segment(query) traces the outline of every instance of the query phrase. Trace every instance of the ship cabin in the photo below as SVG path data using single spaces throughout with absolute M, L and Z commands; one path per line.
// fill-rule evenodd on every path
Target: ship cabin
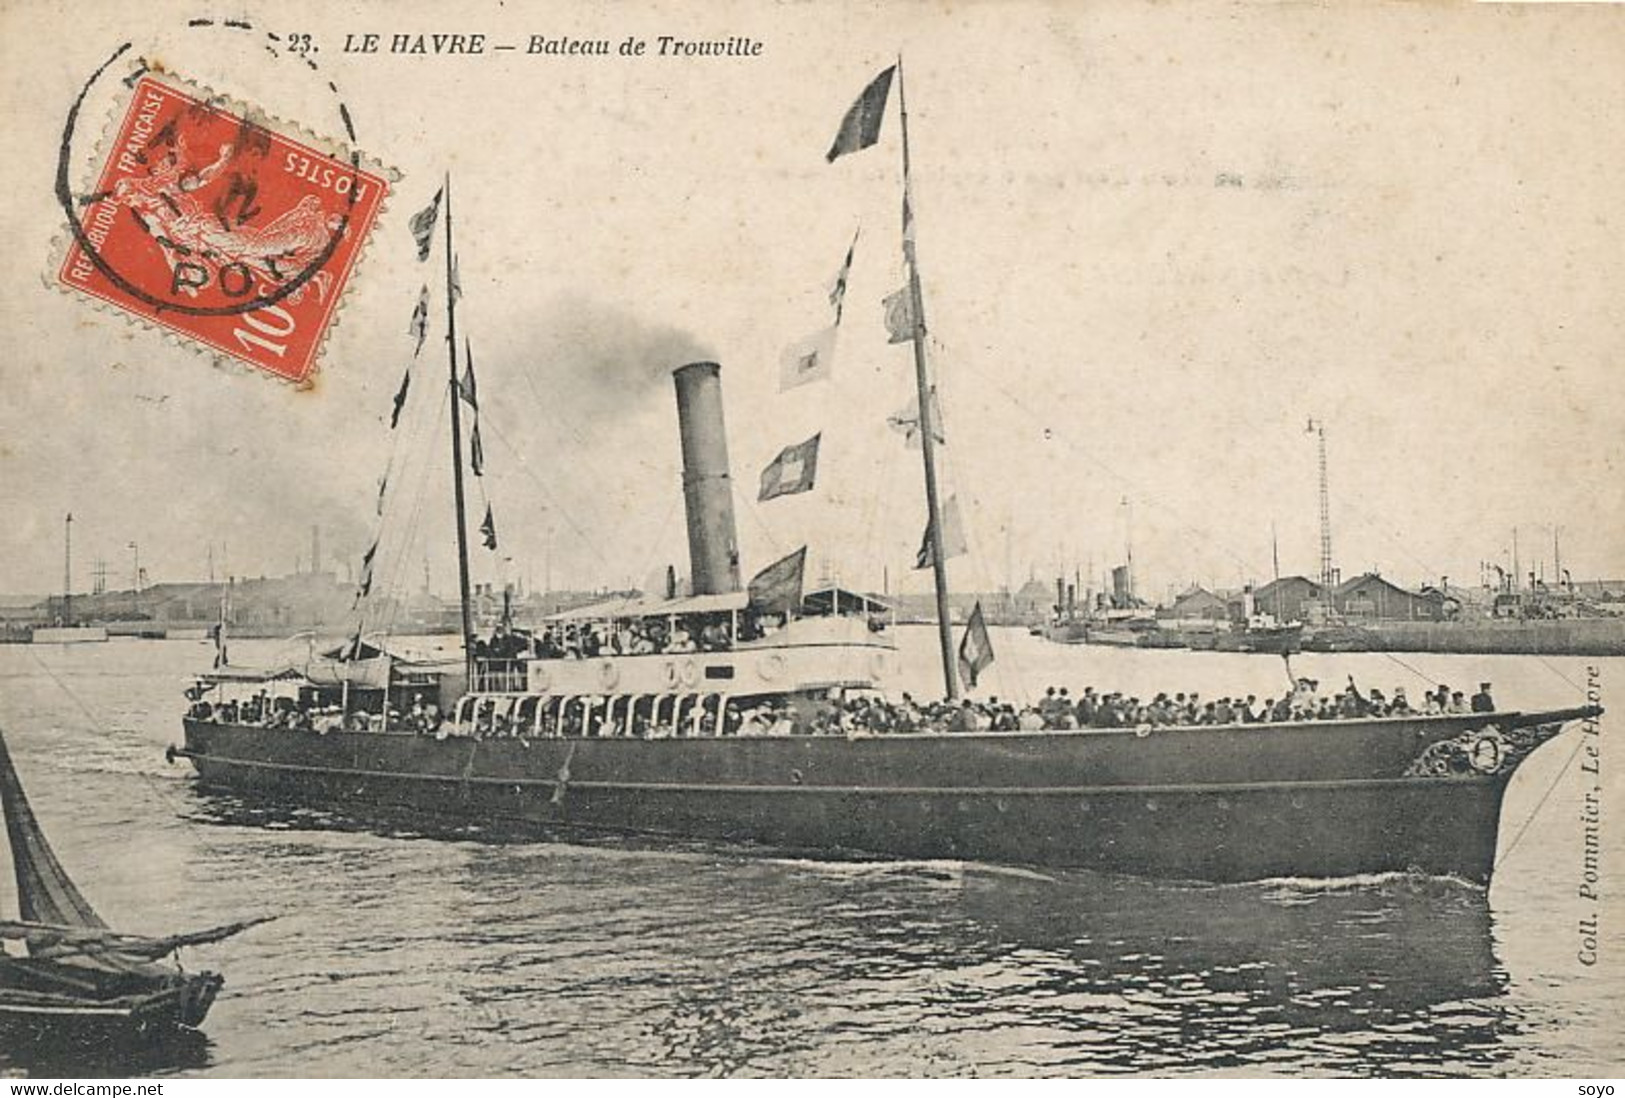
M 753 606 L 746 591 L 663 599 L 639 597 L 592 604 L 551 615 L 531 632 L 500 628 L 490 640 L 476 645 L 474 689 L 458 701 L 450 716 L 455 729 L 481 735 L 691 736 L 728 734 L 741 728 L 747 712 L 769 701 L 828 699 L 849 690 L 873 690 L 897 669 L 897 656 L 890 629 L 891 608 L 870 596 L 832 585 L 806 593 L 793 613 Z
M 267 669 L 227 665 L 199 675 L 185 693 L 190 704 L 187 715 L 193 720 L 314 731 L 380 731 L 414 715 L 421 720 L 425 712 L 446 712 L 454 705 L 461 686 L 460 664 L 407 658 L 364 643 L 348 642 L 345 646 L 295 663 Z

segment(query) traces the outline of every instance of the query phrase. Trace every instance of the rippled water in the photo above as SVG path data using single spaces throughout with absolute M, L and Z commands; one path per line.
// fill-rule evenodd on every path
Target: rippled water
M 1007 1076 L 1117 1074 L 1618 1075 L 1625 919 L 1605 919 L 1602 967 L 1577 962 L 1582 785 L 1574 730 L 1540 750 L 1513 782 L 1502 822 L 1502 867 L 1488 892 L 1450 879 L 1406 877 L 1207 886 L 963 864 L 813 862 L 733 847 L 649 845 L 469 831 L 426 834 L 423 821 L 366 819 L 252 805 L 197 791 L 186 768 L 165 766 L 161 748 L 178 739 L 179 690 L 209 650 L 194 643 L 130 641 L 72 648 L 0 647 L 0 722 L 38 814 L 62 859 L 93 903 L 122 930 L 173 931 L 271 911 L 279 920 L 185 957 L 228 978 L 204 1035 L 132 1057 L 80 1054 L 66 1063 L 0 1057 L 0 1073 L 147 1073 L 246 1076 L 760 1075 Z M 993 690 L 1015 696 L 1053 681 L 1107 688 L 1271 692 L 1282 678 L 1278 661 L 1240 655 L 1067 649 L 1001 631 Z M 1577 705 L 1586 661 L 1401 656 L 1418 673 L 1464 685 L 1492 677 L 1503 705 Z M 1302 666 L 1329 682 L 1352 672 L 1370 685 L 1423 684 L 1396 660 L 1370 655 L 1305 657 Z M 924 690 L 934 665 L 927 631 L 905 631 L 909 677 Z M 1607 880 L 1625 880 L 1612 816 L 1605 820 Z M 1625 661 L 1600 661 L 1604 692 L 1625 691 Z M 233 655 L 251 661 L 276 646 L 240 644 Z M 1610 775 L 1606 804 L 1617 812 L 1620 784 Z M 0 910 L 12 909 L 7 873 Z

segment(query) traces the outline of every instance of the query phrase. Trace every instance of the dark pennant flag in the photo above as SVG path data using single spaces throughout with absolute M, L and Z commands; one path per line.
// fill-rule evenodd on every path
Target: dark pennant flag
M 848 111 L 826 156 L 829 163 L 841 156 L 864 149 L 875 144 L 878 140 L 895 66 L 886 69 L 874 78 Z

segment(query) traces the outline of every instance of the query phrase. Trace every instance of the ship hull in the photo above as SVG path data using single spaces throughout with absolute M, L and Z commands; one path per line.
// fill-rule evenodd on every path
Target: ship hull
M 1477 735 L 1465 717 L 1160 730 L 1144 737 L 1127 730 L 866 737 L 776 737 L 673 740 L 602 739 L 480 740 L 393 733 L 299 733 L 187 721 L 186 755 L 206 785 L 252 796 L 356 810 L 403 809 L 452 819 L 766 844 L 774 848 L 833 855 L 964 859 L 1015 864 L 1078 867 L 1155 877 L 1224 881 L 1290 876 L 1322 878 L 1391 871 L 1418 871 L 1486 882 L 1493 866 L 1501 801 L 1515 761 L 1492 772 L 1417 773 L 1414 762 L 1430 746 Z

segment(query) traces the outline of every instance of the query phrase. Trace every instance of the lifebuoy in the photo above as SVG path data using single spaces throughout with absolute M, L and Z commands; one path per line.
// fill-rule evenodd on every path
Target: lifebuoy
M 774 652 L 763 656 L 758 665 L 758 673 L 764 681 L 773 682 L 779 679 L 785 671 L 786 663 L 782 654 Z
M 1474 742 L 1468 756 L 1469 764 L 1476 770 L 1482 773 L 1489 774 L 1496 772 L 1503 762 L 1505 751 L 1504 746 L 1498 734 L 1492 732 L 1482 736 Z
M 532 661 L 527 666 L 527 688 L 533 692 L 545 692 L 550 686 L 551 678 L 548 674 L 545 664 L 538 661 Z
M 666 686 L 668 690 L 674 690 L 679 684 L 681 680 L 677 662 L 668 660 L 664 665 L 663 669 Z
M 699 669 L 697 663 L 693 658 L 682 660 L 681 671 L 681 678 L 684 685 L 693 686 L 699 681 Z
M 600 684 L 606 691 L 613 690 L 619 683 L 619 667 L 613 659 L 604 659 L 599 666 L 599 678 Z

